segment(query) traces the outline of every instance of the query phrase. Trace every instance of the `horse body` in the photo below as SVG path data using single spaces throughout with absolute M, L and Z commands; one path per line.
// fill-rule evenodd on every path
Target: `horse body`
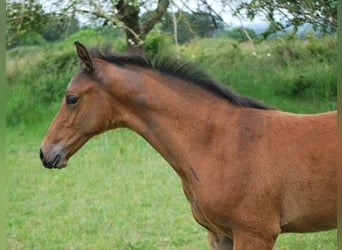
M 92 136 L 117 127 L 127 127 L 135 131 L 147 140 L 169 163 L 180 176 L 185 194 L 190 204 L 196 221 L 208 230 L 209 244 L 214 249 L 272 249 L 278 234 L 282 232 L 307 232 L 331 229 L 336 227 L 336 135 L 337 123 L 336 112 L 313 115 L 298 115 L 265 108 L 253 108 L 256 104 L 251 101 L 251 107 L 236 105 L 202 88 L 197 88 L 172 75 L 160 73 L 156 70 L 128 64 L 124 66 L 116 65 L 100 58 L 91 58 L 83 47 L 79 47 L 79 55 L 89 72 L 83 71 L 70 82 L 66 95 L 66 100 L 71 96 L 77 96 L 78 102 L 74 106 L 63 103 L 58 114 L 50 126 L 41 146 L 41 157 L 45 167 L 64 167 L 67 160 Z

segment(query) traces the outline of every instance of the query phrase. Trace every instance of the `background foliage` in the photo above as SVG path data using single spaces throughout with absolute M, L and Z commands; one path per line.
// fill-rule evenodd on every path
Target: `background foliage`
M 247 95 L 256 95 L 261 94 L 259 98 L 275 106 L 293 111 L 301 111 L 287 107 L 281 107 L 278 103 L 285 99 L 296 99 L 305 105 L 306 102 L 319 101 L 330 103 L 326 108 L 335 108 L 337 91 L 336 80 L 336 35 L 319 38 L 312 35 L 305 40 L 291 39 L 280 37 L 270 41 L 262 42 L 253 50 L 248 41 L 241 43 L 241 38 L 233 39 L 225 37 L 194 39 L 190 43 L 186 43 L 178 48 L 181 57 L 185 60 L 189 60 L 209 71 L 221 82 Z M 90 45 L 113 43 L 114 51 L 123 51 L 126 43 L 122 37 L 106 36 L 107 32 L 84 29 L 68 37 L 64 41 L 52 44 L 49 43 L 43 46 L 32 46 L 18 47 L 7 52 L 7 75 L 9 87 L 9 99 L 7 117 L 8 126 L 30 123 L 41 119 L 49 107 L 55 108 L 62 96 L 66 85 L 70 78 L 77 70 L 77 59 L 74 52 L 73 41 L 80 40 Z M 146 53 L 151 56 L 173 54 L 175 50 L 171 36 L 155 31 L 146 41 Z
M 79 0 L 67 1 L 53 0 L 45 3 L 45 7 L 37 0 L 27 0 L 21 1 L 11 0 L 6 2 L 7 27 L 6 40 L 7 47 L 12 47 L 27 39 L 31 40 L 33 36 L 35 42 L 39 42 L 38 34 L 45 29 L 45 39 L 58 39 L 74 31 L 78 24 L 76 17 L 82 17 L 83 23 L 87 21 L 94 27 L 108 26 L 120 28 L 125 33 L 127 46 L 136 48 L 144 49 L 144 43 L 148 35 L 156 25 L 163 22 L 164 30 L 170 30 L 170 24 L 173 23 L 173 29 L 179 26 L 181 42 L 185 41 L 184 28 L 191 35 L 198 34 L 202 36 L 212 35 L 213 30 L 219 30 L 227 26 L 224 21 L 224 17 L 228 15 L 234 15 L 241 21 L 245 16 L 253 21 L 256 17 L 260 17 L 269 23 L 269 28 L 262 33 L 264 38 L 279 31 L 292 35 L 296 34 L 299 28 L 305 25 L 322 34 L 335 33 L 337 28 L 337 0 L 292 1 L 276 0 L 254 0 L 250 1 L 230 0 L 223 0 L 212 2 L 208 0 L 195 0 L 190 7 L 186 1 L 158 0 L 105 0 L 91 1 Z M 51 29 L 57 30 L 56 35 L 51 34 Z M 63 30 L 63 34 L 59 34 L 58 30 Z M 220 9 L 219 13 L 214 9 Z
M 325 33 L 333 33 L 337 31 L 337 1 L 331 0 L 327 1 L 317 0 L 289 1 L 285 0 L 252 0 L 250 1 L 240 1 L 238 7 L 235 11 L 236 14 L 241 14 L 243 13 L 251 19 L 253 19 L 258 15 L 263 14 L 270 23 L 270 29 L 266 32 L 273 32 L 276 30 L 284 30 L 291 26 L 296 32 L 300 26 L 304 24 L 311 24 L 315 30 Z

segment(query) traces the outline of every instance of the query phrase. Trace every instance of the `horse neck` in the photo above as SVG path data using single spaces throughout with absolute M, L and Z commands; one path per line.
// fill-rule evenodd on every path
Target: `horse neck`
M 222 111 L 232 118 L 237 108 L 227 101 L 190 84 L 180 83 L 178 79 L 165 76 L 152 71 L 142 72 L 125 75 L 132 78 L 125 80 L 130 82 L 139 79 L 139 83 L 135 82 L 136 90 L 130 91 L 129 100 L 126 101 L 128 108 L 126 109 L 129 113 L 123 122 L 124 126 L 133 130 L 139 134 L 149 142 L 169 163 L 181 177 L 185 177 L 187 172 L 184 168 L 190 165 L 189 158 L 196 148 L 202 145 L 208 146 L 212 136 L 211 129 L 219 124 L 223 120 Z

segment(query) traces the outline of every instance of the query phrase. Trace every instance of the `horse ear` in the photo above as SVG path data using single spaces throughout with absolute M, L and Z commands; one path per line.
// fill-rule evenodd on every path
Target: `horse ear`
M 77 53 L 79 57 L 86 67 L 89 72 L 93 72 L 95 68 L 94 67 L 93 61 L 87 50 L 84 45 L 83 45 L 77 41 L 74 43 L 76 47 Z

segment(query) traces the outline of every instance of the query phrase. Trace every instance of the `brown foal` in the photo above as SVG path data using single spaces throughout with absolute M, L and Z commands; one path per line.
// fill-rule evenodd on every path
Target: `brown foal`
M 337 192 L 336 184 L 337 166 L 337 113 L 333 112 L 311 115 L 301 115 L 278 111 L 247 97 L 241 96 L 219 85 L 202 71 L 197 69 L 191 65 L 173 60 L 157 60 L 153 62 L 140 55 L 126 55 L 104 54 L 94 51 L 89 51 L 81 44 L 76 42 L 77 53 L 82 62 L 82 70 L 70 82 L 59 111 L 51 124 L 41 145 L 40 157 L 44 166 L 48 168 L 64 168 L 69 158 L 93 136 L 118 127 L 130 128 L 147 140 L 166 160 L 178 174 L 181 179 L 185 194 L 191 206 L 193 215 L 197 222 L 207 229 L 211 249 L 233 249 L 237 250 L 258 249 L 272 249 L 278 235 L 283 232 L 311 232 L 336 228 Z

